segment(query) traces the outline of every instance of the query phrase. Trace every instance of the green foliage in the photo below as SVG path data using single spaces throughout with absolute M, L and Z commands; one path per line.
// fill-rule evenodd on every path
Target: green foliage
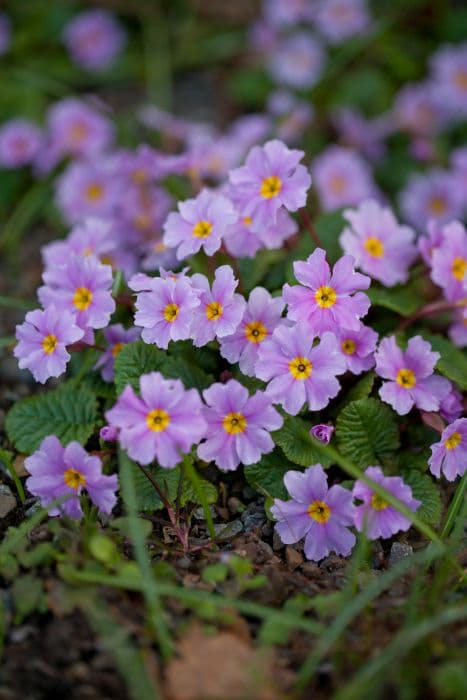
M 329 466 L 332 461 L 322 447 L 321 443 L 311 436 L 309 432 L 312 426 L 300 417 L 286 416 L 283 425 L 281 429 L 273 433 L 274 442 L 279 446 L 290 461 L 301 466 L 307 467 L 319 462 L 325 467 Z
M 153 371 L 158 371 L 168 378 L 180 378 L 186 388 L 195 388 L 201 391 L 209 386 L 213 379 L 205 371 L 189 360 L 177 355 L 171 355 L 153 345 L 146 344 L 142 340 L 124 345 L 115 362 L 115 380 L 117 393 L 121 393 L 128 383 L 137 391 L 139 388 L 139 379 L 141 375 Z
M 257 464 L 246 466 L 244 468 L 245 477 L 250 486 L 258 492 L 273 498 L 287 498 L 287 493 L 283 483 L 283 476 L 289 470 L 295 468 L 295 465 L 290 462 L 278 447 L 272 453 L 263 455 L 261 459 Z
M 15 608 L 15 624 L 21 623 L 23 619 L 35 611 L 44 612 L 47 610 L 47 606 L 46 597 L 44 593 L 41 580 L 37 577 L 31 574 L 27 574 L 17 578 L 14 582 L 11 590 L 13 601 Z
M 343 455 L 349 458 L 358 466 L 362 468 L 373 465 L 383 464 L 391 459 L 395 450 L 399 447 L 399 438 L 398 429 L 391 409 L 376 399 L 368 398 L 352 402 L 344 408 L 338 417 L 336 425 L 336 436 L 339 448 Z
M 73 440 L 85 444 L 93 432 L 97 419 L 97 408 L 95 395 L 86 387 L 77 387 L 69 382 L 50 392 L 18 401 L 9 412 L 6 421 L 6 430 L 9 438 L 20 452 L 31 453 L 38 447 L 44 437 L 52 434 L 57 436 L 65 445 Z
M 414 313 L 418 309 L 422 300 L 417 283 L 409 283 L 405 285 L 397 285 L 391 288 L 382 287 L 373 283 L 371 287 L 366 292 L 374 306 L 379 306 L 395 312 L 403 316 L 408 316 Z
M 147 466 L 145 469 L 171 504 L 175 504 L 178 492 L 180 496 L 179 505 L 184 506 L 189 503 L 199 504 L 195 489 L 189 480 L 183 475 L 180 465 L 170 470 L 159 467 Z M 137 508 L 141 511 L 150 512 L 162 509 L 164 506 L 158 493 L 154 486 L 139 466 L 133 463 L 133 471 L 136 494 Z M 200 478 L 201 485 L 208 503 L 215 503 L 217 499 L 217 492 L 215 486 L 208 481 Z
M 457 384 L 461 390 L 467 391 L 467 358 L 464 352 L 459 349 L 452 343 L 444 337 L 426 332 L 422 332 L 423 337 L 432 345 L 432 349 L 440 353 L 441 357 L 437 364 L 436 369 L 446 377 Z
M 341 407 L 342 408 L 352 402 L 367 398 L 369 397 L 373 388 L 376 379 L 376 375 L 374 371 L 370 371 L 362 376 L 349 391 L 342 402 Z
M 417 515 L 423 520 L 432 526 L 436 526 L 440 519 L 442 511 L 442 503 L 438 487 L 430 476 L 422 473 L 419 470 L 414 469 L 410 470 L 403 470 L 402 475 L 405 483 L 411 486 L 413 497 L 421 501 L 421 504 L 417 511 Z

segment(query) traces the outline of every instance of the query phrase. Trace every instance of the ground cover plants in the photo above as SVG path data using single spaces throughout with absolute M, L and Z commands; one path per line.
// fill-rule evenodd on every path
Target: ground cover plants
M 258 4 L 147 0 L 130 9 L 124 2 L 38 3 L 31 0 L 0 13 L 0 56 L 4 96 L 0 100 L 0 392 L 0 653 L 0 689 L 6 698 L 118 698 L 184 700 L 275 700 L 279 698 L 465 698 L 465 574 L 467 330 L 467 12 L 461 3 L 423 0 L 371 3 L 360 0 L 265 0 Z

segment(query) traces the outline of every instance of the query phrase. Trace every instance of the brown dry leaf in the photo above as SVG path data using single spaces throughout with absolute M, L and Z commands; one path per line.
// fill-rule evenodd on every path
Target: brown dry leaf
M 173 659 L 169 662 L 166 673 L 166 692 L 168 700 L 279 700 L 284 698 L 285 685 L 290 685 L 291 675 L 288 671 L 281 669 L 274 651 L 270 649 L 255 649 L 250 642 L 227 631 L 222 631 L 212 636 L 204 635 L 200 624 L 193 624 L 181 641 L 178 648 L 179 658 Z

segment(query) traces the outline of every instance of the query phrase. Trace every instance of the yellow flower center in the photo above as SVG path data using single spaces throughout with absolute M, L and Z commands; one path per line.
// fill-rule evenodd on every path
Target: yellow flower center
M 463 90 L 467 91 L 467 71 L 463 70 L 460 70 L 456 73 L 455 78 L 455 82 L 458 87 L 462 90 Z
M 332 287 L 326 286 L 320 286 L 315 293 L 315 299 L 318 305 L 322 308 L 328 308 L 332 306 L 336 303 L 337 297 L 336 291 Z
M 73 299 L 73 303 L 76 308 L 81 311 L 85 310 L 91 305 L 93 297 L 91 290 L 85 287 L 78 287 L 75 291 Z
M 125 343 L 119 342 L 115 344 L 114 344 L 111 350 L 113 357 L 117 357 L 121 351 Z
M 342 341 L 341 346 L 343 352 L 348 355 L 352 355 L 355 353 L 356 349 L 356 344 L 354 340 L 350 339 L 346 339 Z
M 367 253 L 371 256 L 375 258 L 379 258 L 383 256 L 385 251 L 383 243 L 376 237 L 368 237 L 364 243 L 364 247 Z
M 258 344 L 264 340 L 268 333 L 266 328 L 262 322 L 258 321 L 252 321 L 245 325 L 244 333 L 246 338 L 249 342 Z
M 446 203 L 443 198 L 439 196 L 434 196 L 430 201 L 428 207 L 430 212 L 435 216 L 439 216 L 445 213 L 446 209 Z
M 263 179 L 260 190 L 260 193 L 263 198 L 268 199 L 275 197 L 279 194 L 282 188 L 282 182 L 280 178 L 276 176 L 270 176 Z
M 453 261 L 451 270 L 453 277 L 461 282 L 464 278 L 467 268 L 467 260 L 461 257 L 456 257 Z
M 332 193 L 338 195 L 343 193 L 346 188 L 346 183 L 345 179 L 339 176 L 335 176 L 330 179 L 329 183 L 329 187 Z
M 213 226 L 211 222 L 205 220 L 201 220 L 193 227 L 192 232 L 194 237 L 201 238 L 207 238 L 211 234 Z
M 153 247 L 154 252 L 158 253 L 163 252 L 166 250 L 167 250 L 167 245 L 162 242 L 157 242 Z
M 331 514 L 331 510 L 329 506 L 323 501 L 315 500 L 308 506 L 307 512 L 310 518 L 321 524 L 326 523 L 329 519 Z
M 173 303 L 168 303 L 165 307 L 163 311 L 163 315 L 166 321 L 171 323 L 175 321 L 179 313 L 179 308 L 177 304 Z
M 451 434 L 451 436 L 445 440 L 444 445 L 447 450 L 452 450 L 454 449 L 460 444 L 461 440 L 461 434 L 457 431 Z
M 70 135 L 72 143 L 76 144 L 80 142 L 84 138 L 87 136 L 88 130 L 87 126 L 82 123 L 76 123 L 71 126 Z
M 73 468 L 68 468 L 64 473 L 64 481 L 67 486 L 77 491 L 80 487 L 84 487 L 86 483 L 86 477 L 78 471 Z
M 206 311 L 205 309 L 206 316 L 209 321 L 218 320 L 222 315 L 223 309 L 222 305 L 218 302 L 211 302 L 206 305 Z
M 312 364 L 308 358 L 299 356 L 289 362 L 289 371 L 296 380 L 305 380 L 311 375 L 312 371 Z
M 152 224 L 152 220 L 150 216 L 143 212 L 138 214 L 134 217 L 133 222 L 136 228 L 142 231 L 149 230 Z
M 248 216 L 244 216 L 242 220 L 245 226 L 249 227 L 252 223 L 252 217 Z
M 414 373 L 411 369 L 403 368 L 398 371 L 396 378 L 396 382 L 402 387 L 406 389 L 413 388 L 416 384 L 416 378 Z
M 98 201 L 103 197 L 104 189 L 102 185 L 98 183 L 90 184 L 86 189 L 86 195 L 87 199 L 94 202 Z
M 88 257 L 94 253 L 94 251 L 92 247 L 91 246 L 87 246 L 83 251 L 83 255 L 84 257 Z
M 236 434 L 244 432 L 247 426 L 247 420 L 245 416 L 241 413 L 237 412 L 232 412 L 225 415 L 223 421 L 223 426 L 225 431 L 229 434 Z
M 375 510 L 379 511 L 383 510 L 388 507 L 389 504 L 380 496 L 374 493 L 373 492 L 371 499 L 371 505 Z
M 157 432 L 161 432 L 166 429 L 170 422 L 170 416 L 168 412 L 163 409 L 153 409 L 148 413 L 146 417 L 146 421 L 148 428 L 152 431 Z
M 55 350 L 57 346 L 58 341 L 57 337 L 53 334 L 49 334 L 43 338 L 42 345 L 43 349 L 46 354 L 52 354 Z
M 132 174 L 132 178 L 134 182 L 138 184 L 142 184 L 144 183 L 149 179 L 147 170 L 143 168 L 138 168 L 140 169 L 135 169 Z

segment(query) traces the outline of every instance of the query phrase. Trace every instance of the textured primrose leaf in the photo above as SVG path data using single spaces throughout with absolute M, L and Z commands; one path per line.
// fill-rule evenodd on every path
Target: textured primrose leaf
M 432 526 L 436 526 L 441 518 L 442 508 L 442 503 L 438 487 L 430 476 L 422 473 L 416 469 L 411 470 L 403 470 L 402 475 L 404 482 L 410 486 L 412 490 L 413 497 L 422 502 L 417 511 L 417 515 L 424 521 Z
M 141 375 L 154 371 L 161 371 L 161 367 L 167 357 L 166 353 L 153 345 L 148 344 L 141 341 L 125 344 L 115 361 L 115 381 L 117 392 L 119 395 L 128 383 L 136 390 L 139 388 L 139 379 Z
M 372 285 L 370 289 L 366 290 L 366 293 L 370 299 L 372 305 L 386 308 L 403 316 L 408 316 L 414 313 L 418 309 L 421 304 L 421 298 L 417 284 L 408 282 L 410 283 L 403 285 L 397 285 L 389 289 L 381 286 Z
M 164 506 L 156 490 L 141 468 L 133 462 L 135 490 L 136 490 L 137 507 L 139 511 L 151 512 L 162 509 Z M 180 466 L 170 469 L 165 469 L 160 467 L 146 466 L 145 470 L 149 473 L 171 504 L 175 504 L 177 496 L 181 474 Z M 184 476 L 181 488 L 180 505 L 184 506 L 188 503 L 200 504 L 192 484 L 188 478 Z M 201 485 L 207 498 L 208 503 L 215 503 L 217 499 L 217 491 L 214 485 L 206 480 L 200 478 Z
M 344 398 L 341 406 L 342 408 L 352 402 L 367 398 L 368 398 L 373 388 L 376 377 L 375 371 L 370 371 L 362 376 L 349 391 Z
M 368 398 L 355 401 L 347 405 L 339 415 L 336 424 L 336 434 L 339 450 L 361 468 L 382 463 L 391 458 L 392 454 L 399 446 L 399 439 L 398 428 L 391 409 L 376 399 Z
M 74 440 L 84 445 L 92 434 L 97 420 L 97 414 L 96 395 L 86 386 L 77 387 L 71 382 L 62 385 L 57 389 L 41 395 L 26 398 L 17 402 L 9 412 L 6 421 L 6 430 L 9 438 L 20 452 L 29 454 L 36 450 L 43 439 L 49 435 L 56 435 L 64 445 Z
M 128 383 L 137 391 L 139 388 L 139 379 L 141 375 L 154 371 L 158 371 L 167 378 L 180 379 L 186 388 L 195 388 L 201 391 L 208 387 L 214 381 L 213 377 L 191 361 L 181 356 L 171 355 L 151 344 L 147 344 L 142 341 L 138 341 L 124 346 L 116 359 L 115 366 L 115 380 L 117 393 L 121 393 Z
M 436 366 L 437 370 L 446 377 L 457 384 L 462 391 L 467 391 L 467 358 L 464 352 L 458 348 L 446 338 L 439 335 L 423 332 L 422 334 L 425 340 L 429 341 L 434 351 L 440 352 L 441 357 Z
M 249 485 L 255 490 L 269 497 L 283 499 L 287 497 L 287 492 L 283 483 L 284 474 L 289 470 L 297 468 L 296 466 L 288 460 L 280 449 L 276 448 L 272 453 L 263 455 L 261 459 L 258 463 L 244 467 L 244 471 L 245 477 Z
M 313 424 L 298 417 L 286 416 L 282 428 L 272 434 L 275 443 L 281 448 L 288 459 L 295 464 L 306 467 L 318 463 L 325 467 L 329 466 L 332 461 L 322 448 L 320 443 L 308 433 Z

